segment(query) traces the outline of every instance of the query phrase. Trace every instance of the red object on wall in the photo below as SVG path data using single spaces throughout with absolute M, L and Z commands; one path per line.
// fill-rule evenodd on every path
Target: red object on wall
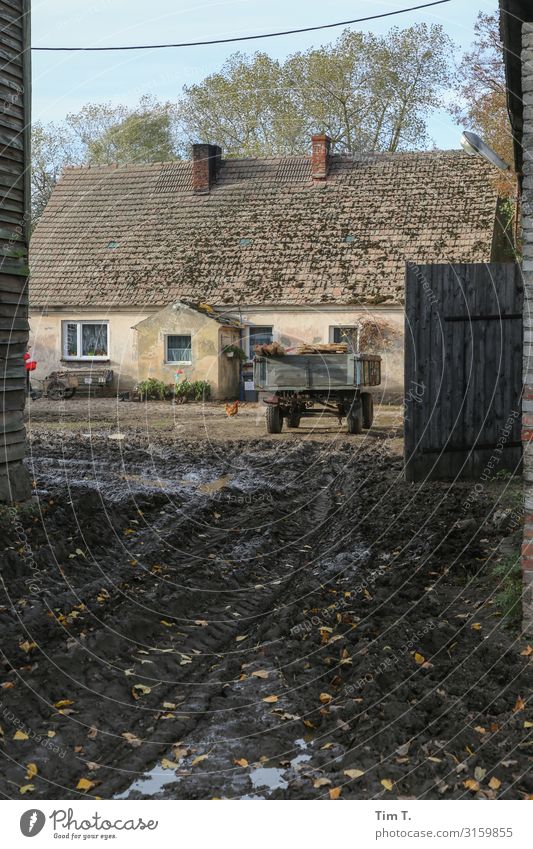
M 25 362 L 25 367 L 27 372 L 34 371 L 37 367 L 37 362 L 33 360 L 31 360 L 30 355 L 28 352 L 24 354 L 23 358 Z

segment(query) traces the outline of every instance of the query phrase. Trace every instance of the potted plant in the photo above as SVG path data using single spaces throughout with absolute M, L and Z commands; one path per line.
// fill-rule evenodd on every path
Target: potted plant
M 248 358 L 245 352 L 239 346 L 233 345 L 226 345 L 222 350 L 228 358 L 232 358 L 236 357 L 243 361 L 247 361 Z

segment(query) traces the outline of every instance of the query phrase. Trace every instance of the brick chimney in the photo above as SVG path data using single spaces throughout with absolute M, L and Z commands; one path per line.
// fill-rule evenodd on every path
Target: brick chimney
M 193 173 L 193 190 L 197 193 L 209 193 L 211 187 L 216 181 L 220 167 L 221 157 L 222 152 L 220 146 L 209 144 L 193 144 L 192 149 Z
M 327 176 L 328 172 L 330 156 L 331 140 L 326 134 L 316 134 L 312 136 L 312 150 L 311 171 L 313 180 L 325 180 Z

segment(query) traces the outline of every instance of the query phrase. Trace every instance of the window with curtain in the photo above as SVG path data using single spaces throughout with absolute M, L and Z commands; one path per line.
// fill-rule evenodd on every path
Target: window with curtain
M 166 337 L 166 362 L 192 362 L 192 339 L 190 335 L 170 335 Z
M 63 323 L 63 355 L 65 359 L 86 360 L 109 358 L 108 321 L 68 321 Z

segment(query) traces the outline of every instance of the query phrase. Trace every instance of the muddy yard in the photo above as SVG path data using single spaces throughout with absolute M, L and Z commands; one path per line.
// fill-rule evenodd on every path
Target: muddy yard
M 382 407 L 371 432 L 349 437 L 332 418 L 267 438 L 261 409 L 246 404 L 235 417 L 227 419 L 223 405 L 120 404 L 110 399 L 76 399 L 60 404 L 39 400 L 28 408 L 34 499 L 17 512 L 4 510 L 0 515 L 3 558 L 0 621 L 2 654 L 0 723 L 3 764 L 0 786 L 3 797 L 28 799 L 123 798 L 349 799 L 354 798 L 525 798 L 533 794 L 531 770 L 530 652 L 510 604 L 520 531 L 521 481 L 501 476 L 474 493 L 472 483 L 408 485 L 402 476 L 400 408 Z

